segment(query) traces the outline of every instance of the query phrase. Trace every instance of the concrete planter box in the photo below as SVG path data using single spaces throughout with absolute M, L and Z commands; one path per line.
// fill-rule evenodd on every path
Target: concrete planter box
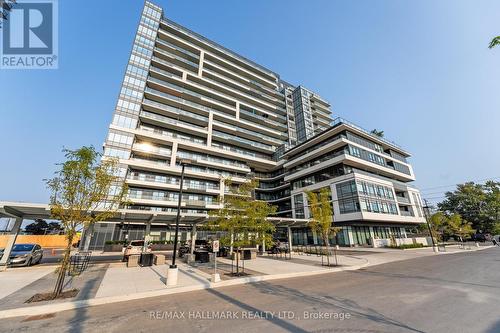
M 174 246 L 174 244 L 151 244 L 151 249 L 154 251 L 164 251 L 173 250 Z
M 105 244 L 104 247 L 103 252 L 122 252 L 123 246 L 124 245 L 118 244 Z

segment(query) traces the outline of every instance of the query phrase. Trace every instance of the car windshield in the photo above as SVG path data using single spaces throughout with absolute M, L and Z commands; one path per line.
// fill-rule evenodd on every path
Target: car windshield
M 33 249 L 34 245 L 30 244 L 15 244 L 12 250 L 15 251 L 31 251 Z
M 129 244 L 132 246 L 144 246 L 144 241 L 133 241 Z

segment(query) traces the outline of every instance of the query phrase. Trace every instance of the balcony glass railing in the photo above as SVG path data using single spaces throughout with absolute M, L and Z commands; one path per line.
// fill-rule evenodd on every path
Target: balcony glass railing
M 172 53 L 160 48 L 156 47 L 155 47 L 154 51 L 159 53 L 167 57 L 173 58 L 183 63 L 193 67 L 196 68 L 198 68 L 198 63 L 193 62 L 179 56 L 172 54 Z
M 158 201 L 177 202 L 178 198 L 178 195 L 164 195 L 166 196 L 158 195 L 145 194 L 135 193 L 129 193 L 128 196 L 129 199 L 133 199 L 152 200 Z M 214 204 L 216 201 L 210 200 L 207 196 L 206 200 L 197 200 L 189 199 L 189 197 L 184 197 L 184 195 L 182 200 L 184 204 L 189 205 L 198 205 L 203 206 L 207 204 Z
M 253 136 L 259 138 L 259 137 L 277 144 L 280 145 L 284 143 L 284 141 L 265 135 L 261 133 L 257 133 L 257 132 L 245 129 L 232 125 L 218 121 L 213 120 L 213 124 L 219 125 L 227 128 L 231 128 L 232 130 L 236 132 L 240 132 L 252 135 Z
M 281 127 L 279 128 L 287 129 L 287 127 L 286 125 L 270 119 L 263 117 L 251 112 L 241 109 L 240 110 L 240 114 L 244 114 L 252 117 L 260 121 L 275 125 L 276 126 Z
M 212 101 L 215 103 L 224 104 L 225 107 L 227 107 L 232 110 L 235 108 L 235 105 L 230 104 L 226 102 L 218 100 L 207 95 L 197 93 L 174 84 L 149 76 L 147 81 L 151 81 L 164 86 L 169 87 L 183 93 L 196 97 L 196 98 L 205 99 Z M 212 90 L 213 89 L 205 88 L 208 90 Z
M 184 151 L 177 151 L 177 156 L 181 158 L 189 159 L 197 161 L 201 160 L 202 161 L 212 162 L 230 166 L 236 166 L 234 167 L 244 168 L 248 169 L 247 164 L 238 162 L 206 155 L 191 153 Z
M 158 90 L 148 87 L 146 87 L 145 90 L 146 93 L 156 94 L 157 95 L 168 99 L 173 100 L 181 104 L 182 104 L 194 107 L 205 111 L 210 112 L 211 109 L 200 104 L 193 102 L 187 100 L 167 93 L 158 91 Z
M 198 55 L 184 49 L 176 45 L 166 41 L 160 38 L 159 38 L 155 41 L 159 44 L 161 44 L 174 49 L 191 57 L 197 59 L 199 58 Z
M 402 203 L 406 203 L 410 204 L 411 203 L 409 198 L 403 197 L 396 195 L 396 197 L 397 201 Z
M 412 217 L 414 216 L 413 212 L 409 211 L 400 210 L 401 216 L 412 216 Z
M 392 141 L 386 139 L 382 137 L 377 136 L 371 133 L 370 131 L 366 130 L 359 126 L 343 118 L 340 117 L 333 119 L 332 126 L 336 126 L 341 124 L 345 124 L 352 127 L 357 129 L 374 138 L 374 139 L 382 141 L 390 145 L 392 145 L 401 149 L 399 145 Z
M 163 110 L 182 115 L 197 119 L 206 122 L 208 122 L 208 117 L 202 116 L 195 113 L 184 110 L 174 107 L 165 104 L 150 100 L 146 98 L 145 100 L 144 98 L 143 104 L 159 108 Z M 198 126 L 200 125 L 196 125 L 194 126 Z M 199 127 L 203 127 L 205 126 L 201 126 Z
M 143 117 L 156 120 L 161 122 L 170 124 L 175 125 L 183 125 L 191 127 L 196 127 L 202 129 L 205 127 L 198 125 L 186 122 L 179 120 L 177 120 L 160 115 L 146 111 L 141 111 L 140 115 Z
M 165 156 L 166 157 L 171 157 L 171 149 L 161 147 L 157 147 L 149 145 L 150 144 L 146 145 L 140 143 L 136 143 L 132 146 L 134 150 L 148 153 L 152 153 Z
M 160 160 L 148 159 L 147 158 L 133 157 L 134 158 L 129 159 L 133 161 L 144 162 L 152 163 L 160 165 L 165 165 L 169 164 L 169 162 Z
M 242 143 L 255 147 L 268 150 L 270 151 L 274 151 L 276 147 L 257 142 L 255 141 L 242 138 L 229 134 L 218 131 L 212 131 L 212 135 L 216 137 L 228 140 L 236 141 Z
M 183 141 L 191 142 L 199 144 L 205 144 L 206 142 L 205 140 L 192 137 L 189 137 L 185 135 L 174 133 L 156 128 L 152 128 L 145 126 L 140 125 L 139 129 L 141 130 L 163 136 L 177 139 Z
M 153 56 L 152 58 L 152 62 L 156 62 L 164 65 L 170 67 L 175 68 L 178 70 L 183 70 L 187 71 L 191 73 L 196 73 L 195 70 L 188 69 L 182 68 L 175 64 L 166 60 Z M 165 72 L 171 75 L 166 75 L 172 77 L 178 77 L 168 72 Z M 157 69 L 157 67 L 154 67 L 154 69 Z
M 239 147 L 229 146 L 221 143 L 213 142 L 212 141 L 212 146 L 216 148 L 220 149 L 237 153 L 243 155 L 259 158 L 267 160 L 271 160 L 269 156 L 267 155 L 238 148 Z
M 168 177 L 156 175 L 145 174 L 141 174 L 135 175 L 132 174 L 127 177 L 127 179 L 134 180 L 171 185 L 179 186 L 180 182 L 179 178 Z M 212 190 L 219 190 L 218 184 L 210 183 L 205 183 L 193 182 L 185 180 L 185 182 L 183 185 L 183 189 L 190 190 L 188 189 L 205 190 L 209 189 Z

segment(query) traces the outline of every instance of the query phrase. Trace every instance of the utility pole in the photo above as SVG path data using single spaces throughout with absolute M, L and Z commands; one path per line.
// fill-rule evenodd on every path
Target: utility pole
M 426 221 L 428 229 L 430 235 L 433 248 L 434 253 L 435 252 L 439 252 L 437 250 L 436 244 L 435 244 L 433 235 L 430 223 L 430 219 L 429 212 L 430 207 L 429 207 L 427 199 L 424 199 L 425 205 L 423 208 Z

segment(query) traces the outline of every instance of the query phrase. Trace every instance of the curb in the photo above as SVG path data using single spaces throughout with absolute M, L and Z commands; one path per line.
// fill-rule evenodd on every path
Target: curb
M 0 311 L 0 319 L 12 318 L 22 316 L 30 316 L 47 314 L 81 308 L 108 304 L 146 298 L 155 297 L 201 290 L 218 288 L 223 287 L 281 279 L 299 277 L 309 276 L 346 271 L 357 270 L 368 265 L 368 260 L 366 263 L 343 268 L 324 269 L 306 272 L 289 273 L 255 276 L 231 280 L 227 280 L 214 283 L 207 281 L 206 284 L 190 286 L 169 288 L 159 290 L 130 294 L 126 295 L 105 297 L 69 302 L 11 309 Z

